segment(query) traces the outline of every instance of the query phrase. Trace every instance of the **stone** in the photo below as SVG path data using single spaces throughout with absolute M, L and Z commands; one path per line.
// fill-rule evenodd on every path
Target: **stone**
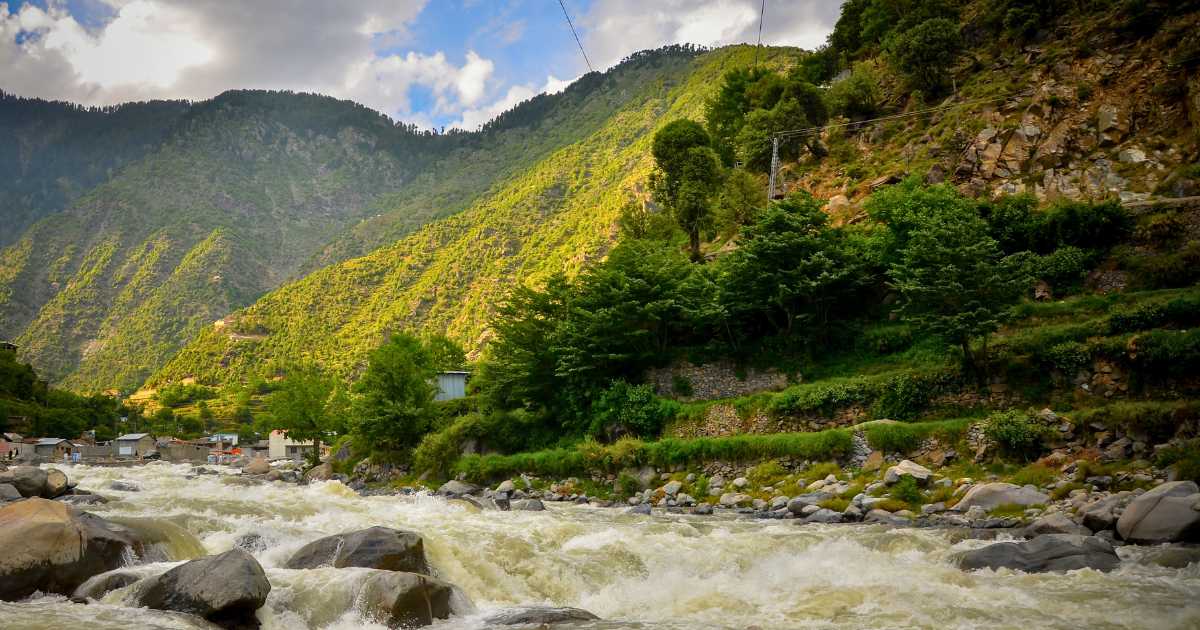
M 1030 573 L 1067 571 L 1086 568 L 1107 572 L 1118 568 L 1120 561 L 1112 546 L 1098 537 L 1063 534 L 1047 534 L 1022 543 L 1004 542 L 963 553 L 958 560 L 959 567 L 964 570 L 1009 568 Z
M 450 480 L 440 486 L 437 491 L 437 495 L 449 497 L 460 497 L 466 495 L 472 495 L 479 492 L 479 488 L 472 484 L 456 480 Z
M 311 469 L 304 473 L 303 478 L 308 481 L 327 481 L 333 478 L 333 470 L 331 462 L 325 462 Z
M 5 471 L 0 471 L 0 483 L 10 484 L 19 492 L 22 497 L 35 497 L 42 496 L 45 489 L 48 475 L 46 471 L 34 466 L 17 466 Z
M 55 500 L 76 506 L 96 505 L 108 503 L 108 499 L 100 495 L 90 494 L 68 494 L 56 498 Z
M 583 609 L 567 607 L 531 606 L 503 610 L 487 617 L 482 621 L 486 626 L 527 625 L 543 627 L 563 623 L 599 620 L 600 618 L 592 613 Z
M 136 483 L 124 480 L 115 480 L 109 483 L 109 488 L 116 491 L 129 492 L 138 492 L 142 489 Z
M 496 487 L 495 492 L 497 493 L 512 494 L 515 490 L 515 486 L 511 480 L 505 480 Z
M 675 504 L 681 506 L 690 506 L 695 504 L 697 500 L 685 493 L 681 493 L 676 496 L 675 500 Z
M 380 571 L 370 576 L 364 581 L 357 600 L 368 615 L 382 621 L 389 627 L 409 628 L 427 626 L 439 619 L 445 619 L 456 612 L 453 603 L 457 591 L 451 584 L 431 576 L 413 573 Z M 466 598 L 459 593 L 459 597 Z
M 1164 483 L 1146 492 L 1132 501 L 1124 510 L 1117 522 L 1116 531 L 1124 541 L 1142 544 L 1155 544 L 1167 542 L 1191 542 L 1200 541 L 1200 489 L 1193 481 L 1177 481 Z
M 843 514 L 829 509 L 820 508 L 806 518 L 806 522 L 813 523 L 840 523 L 843 519 Z
M 1165 546 L 1152 549 L 1140 559 L 1144 563 L 1175 569 L 1185 568 L 1191 564 L 1200 562 L 1200 548 L 1173 546 Z
M 919 485 L 926 485 L 932 476 L 932 472 L 928 469 L 910 460 L 905 459 L 896 465 L 891 467 L 886 471 L 884 479 L 885 484 L 892 485 L 899 482 L 902 477 L 909 476 L 916 480 Z
M 650 515 L 652 512 L 652 508 L 650 504 L 644 503 L 632 507 L 627 510 L 627 514 L 642 515 Z
M 1045 505 L 1050 502 L 1050 497 L 1028 486 L 1017 486 L 1013 484 L 1000 482 L 975 485 L 967 492 L 955 507 L 958 511 L 966 511 L 972 507 L 977 506 L 989 511 L 1003 505 L 1018 505 L 1022 506 Z
M 72 592 L 71 598 L 78 600 L 98 600 L 106 594 L 134 583 L 141 579 L 138 575 L 118 569 L 97 575 L 90 578 Z
M 1114 495 L 1083 507 L 1081 513 L 1083 526 L 1095 532 L 1111 529 L 1115 527 L 1118 516 L 1115 511 L 1122 503 L 1125 497 L 1121 495 Z
M 701 503 L 692 508 L 692 514 L 699 515 L 711 515 L 713 512 L 713 506 L 708 503 Z
M 266 459 L 261 457 L 254 459 L 244 466 L 242 468 L 243 474 L 247 474 L 260 475 L 268 473 L 271 469 L 270 465 Z
M 674 496 L 678 494 L 682 488 L 683 484 L 678 481 L 671 481 L 664 485 L 663 488 L 664 493 L 668 496 Z
M 873 523 L 879 523 L 897 526 L 909 525 L 909 521 L 901 517 L 895 516 L 891 513 L 880 509 L 870 509 L 864 517 L 864 522 Z
M 261 566 L 250 553 L 235 547 L 226 552 L 185 562 L 154 578 L 138 596 L 139 605 L 154 609 L 180 612 L 201 616 L 225 628 L 258 627 L 255 613 L 264 603 L 272 588 Z
M 1129 147 L 1131 148 L 1122 149 L 1118 154 L 1118 159 L 1120 162 L 1137 164 L 1146 161 L 1146 155 L 1143 151 L 1135 147 Z
M 422 539 L 419 533 L 378 526 L 317 539 L 298 550 L 284 566 L 289 569 L 310 569 L 329 565 L 335 568 L 357 567 L 406 572 L 427 573 L 429 569 L 424 552 Z
M 731 507 L 741 506 L 749 503 L 753 499 L 749 496 L 741 493 L 725 493 L 720 496 L 719 502 L 722 506 Z
M 775 496 L 770 501 L 769 505 L 772 510 L 786 508 L 790 500 L 788 496 Z
M 52 468 L 46 469 L 46 480 L 42 491 L 41 496 L 48 499 L 52 499 L 62 495 L 69 489 L 69 483 L 67 475 L 58 469 Z
M 867 457 L 862 466 L 862 470 L 866 472 L 872 472 L 880 469 L 884 462 L 884 457 L 881 451 L 876 450 L 871 452 Z
M 1086 536 L 1090 536 L 1093 532 L 1085 526 L 1077 524 L 1064 514 L 1057 512 L 1041 517 L 1023 529 L 1023 535 L 1027 538 L 1034 538 L 1038 536 L 1053 534 L 1070 534 Z
M 9 483 L 0 483 L 0 501 L 15 501 L 23 498 L 21 494 L 13 484 Z
M 738 489 L 742 489 L 749 485 L 749 481 L 743 477 L 738 477 L 733 480 L 732 485 Z
M 788 510 L 794 513 L 800 513 L 804 507 L 818 504 L 829 499 L 834 498 L 832 494 L 825 492 L 814 492 L 795 497 L 788 501 L 787 506 Z
M 65 503 L 35 497 L 8 504 L 0 509 L 0 560 L 0 600 L 18 600 L 36 591 L 69 595 L 90 577 L 121 567 L 130 553 L 142 553 L 145 546 L 132 530 L 85 512 L 79 512 Z
M 509 508 L 513 511 L 543 511 L 546 509 L 541 500 L 531 498 L 512 501 Z

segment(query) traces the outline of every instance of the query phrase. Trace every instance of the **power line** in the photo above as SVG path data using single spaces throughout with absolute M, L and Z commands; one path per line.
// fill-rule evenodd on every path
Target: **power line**
M 765 0 L 762 0 L 760 8 L 760 22 L 758 30 L 758 37 L 755 50 L 754 65 L 756 68 L 758 64 L 759 51 L 761 50 L 762 37 L 763 20 L 765 12 Z
M 573 24 L 565 7 L 563 0 L 559 0 L 560 8 L 561 8 L 582 55 L 589 69 L 589 72 L 593 71 L 592 67 Z

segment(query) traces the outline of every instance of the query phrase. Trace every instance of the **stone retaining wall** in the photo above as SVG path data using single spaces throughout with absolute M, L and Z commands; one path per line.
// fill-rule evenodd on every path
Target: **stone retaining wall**
M 787 376 L 773 369 L 759 370 L 752 368 L 741 370 L 732 362 L 720 361 L 701 365 L 685 362 L 665 368 L 656 368 L 647 372 L 647 381 L 653 385 L 658 395 L 686 402 L 700 400 L 709 400 L 742 396 L 762 391 L 784 389 L 788 383 Z M 676 380 L 683 380 L 690 384 L 690 394 L 676 391 Z

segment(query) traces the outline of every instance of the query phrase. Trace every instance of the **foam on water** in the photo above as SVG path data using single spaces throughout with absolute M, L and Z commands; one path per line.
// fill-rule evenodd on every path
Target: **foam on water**
M 383 627 L 362 616 L 356 601 L 366 571 L 351 569 L 288 570 L 281 567 L 296 549 L 321 536 L 377 525 L 420 531 L 437 575 L 461 587 L 479 610 L 435 625 L 442 630 L 477 630 L 489 611 L 508 606 L 539 604 L 582 607 L 608 620 L 585 627 L 669 629 L 722 628 L 1020 628 L 1200 628 L 1200 564 L 1179 571 L 1137 562 L 1145 550 L 1122 548 L 1123 568 L 1108 575 L 1088 570 L 1059 574 L 1027 575 L 1006 570 L 964 573 L 953 567 L 954 554 L 989 543 L 971 540 L 954 543 L 947 533 L 931 530 L 889 530 L 879 526 L 800 526 L 790 522 L 737 520 L 725 517 L 642 517 L 616 510 L 550 505 L 548 512 L 484 512 L 426 495 L 410 497 L 360 497 L 339 483 L 239 485 L 228 478 L 234 471 L 185 478 L 191 467 L 158 463 L 138 468 L 69 467 L 67 474 L 81 486 L 117 500 L 88 509 L 102 516 L 125 519 L 157 519 L 172 524 L 156 528 L 177 554 L 192 555 L 188 536 L 208 554 L 228 550 L 241 535 L 260 535 L 263 547 L 255 552 L 274 588 L 259 616 L 265 628 L 346 628 Z M 120 608 L 128 591 L 107 595 L 102 606 L 78 606 L 54 598 L 1 606 L 0 619 L 22 619 L 20 629 L 70 627 L 65 621 L 106 629 L 106 616 L 124 609 L 146 627 L 180 627 L 178 618 Z M 108 489 L 115 478 L 138 483 L 141 492 L 121 492 Z M 160 563 L 138 571 L 161 572 L 172 564 Z

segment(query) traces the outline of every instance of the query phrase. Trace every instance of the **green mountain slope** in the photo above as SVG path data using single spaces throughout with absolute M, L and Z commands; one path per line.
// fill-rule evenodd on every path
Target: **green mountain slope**
M 688 56 L 684 72 L 664 73 L 659 81 L 645 82 L 630 101 L 585 138 L 550 154 L 526 171 L 504 181 L 457 216 L 430 224 L 400 241 L 364 256 L 322 269 L 301 280 L 279 288 L 218 326 L 208 326 L 150 381 L 151 385 L 191 377 L 207 383 L 233 383 L 251 374 L 268 372 L 281 363 L 309 356 L 342 373 L 352 373 L 389 331 L 400 329 L 442 330 L 477 349 L 486 338 L 486 321 L 495 304 L 515 282 L 536 284 L 555 271 L 575 272 L 586 260 L 603 254 L 615 237 L 614 222 L 624 202 L 641 194 L 650 169 L 649 146 L 654 130 L 674 117 L 697 116 L 728 65 L 750 63 L 753 49 L 737 47 Z M 645 53 L 627 64 L 662 64 L 661 53 Z M 794 57 L 794 50 L 771 50 L 769 63 L 783 63 Z

